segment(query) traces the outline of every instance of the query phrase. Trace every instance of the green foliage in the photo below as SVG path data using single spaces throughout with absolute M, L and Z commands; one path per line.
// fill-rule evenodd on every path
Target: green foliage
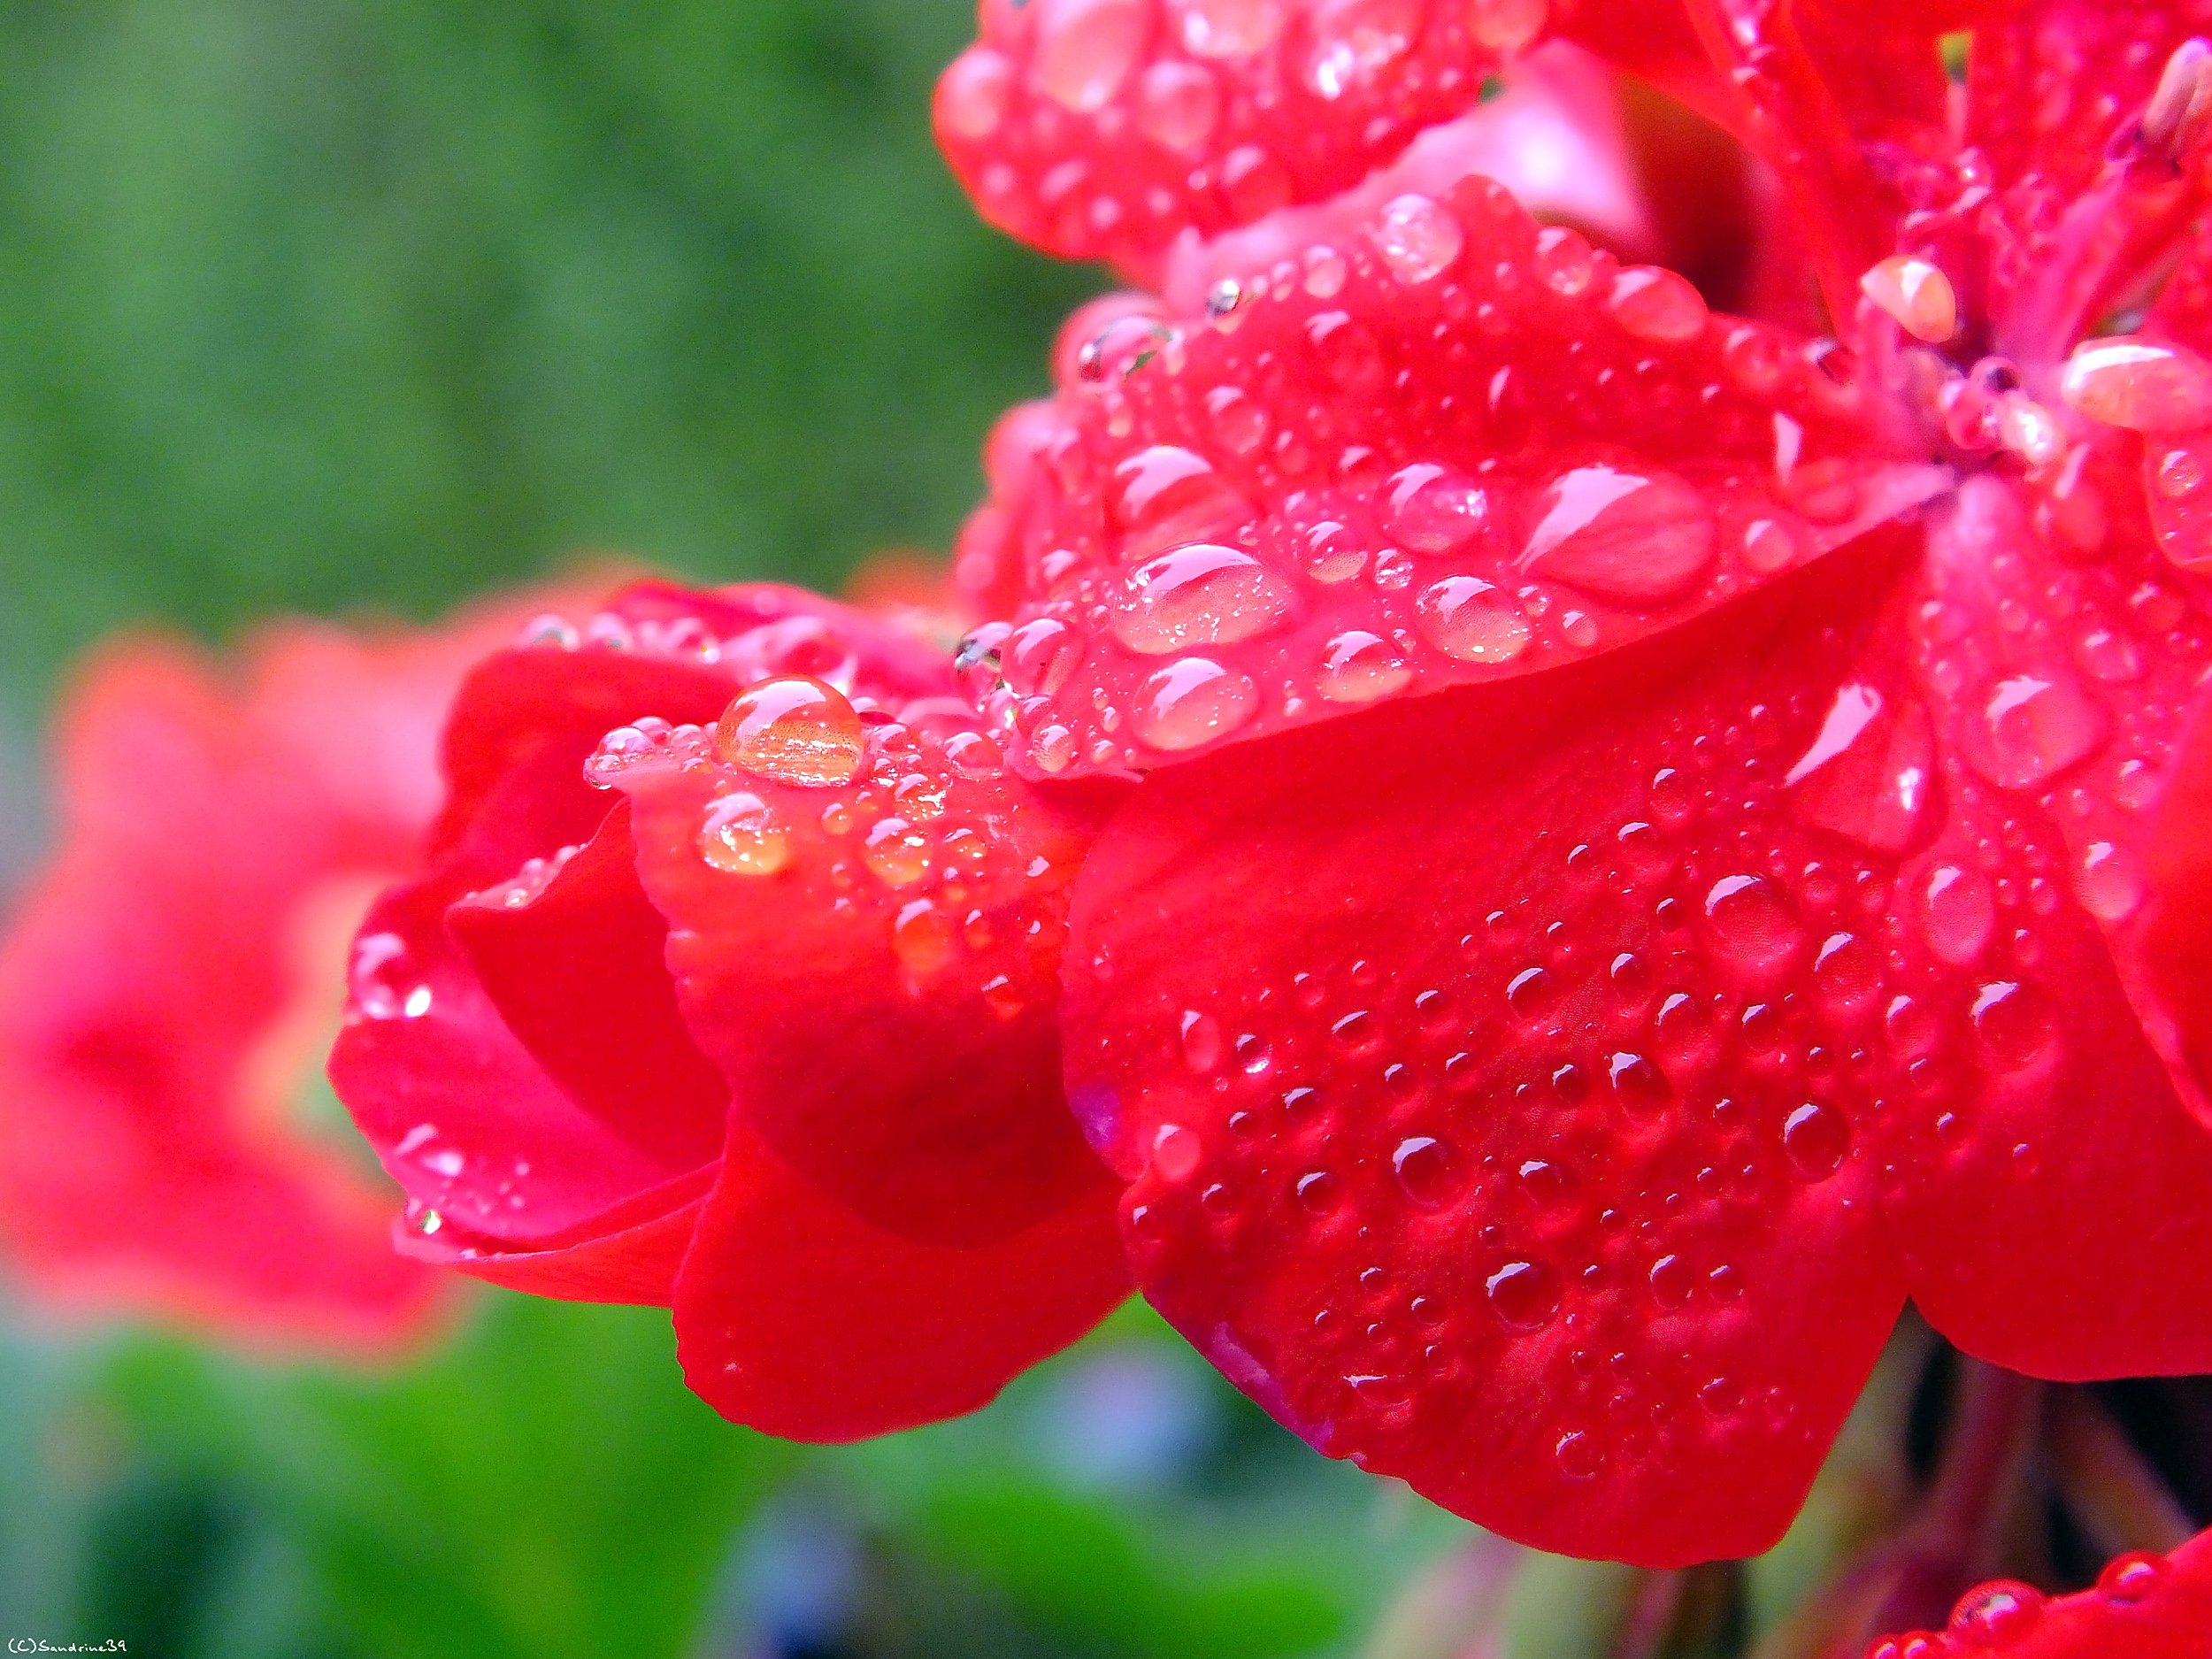
M 961 0 L 662 0 L 643 8 L 560 0 L 474 6 L 442 0 L 12 0 L 0 6 L 0 685 L 26 710 L 65 657 L 119 620 L 153 618 L 215 633 L 269 607 L 431 609 L 585 547 L 618 547 L 709 578 L 773 573 L 833 584 L 857 555 L 889 541 L 941 545 L 977 493 L 979 439 L 1000 408 L 1041 386 L 1049 328 L 1093 277 L 1027 255 L 979 225 L 941 167 L 926 133 L 929 82 L 972 27 Z

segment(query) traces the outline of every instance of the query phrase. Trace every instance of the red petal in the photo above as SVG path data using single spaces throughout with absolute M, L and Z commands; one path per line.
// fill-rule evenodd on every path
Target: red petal
M 2068 565 L 2033 530 L 2014 489 L 1983 475 L 1937 516 L 1915 613 L 1916 672 L 1943 751 L 1949 825 L 1942 838 L 1901 872 L 1894 907 L 1901 951 L 1919 955 L 1932 975 L 1922 986 L 1900 974 L 1890 988 L 1924 1004 L 1897 1024 L 1928 1023 L 1919 1059 L 1903 1067 L 1890 1121 L 1904 1182 L 1892 1203 L 1916 1296 L 1936 1325 L 1964 1348 L 2012 1368 L 2062 1379 L 2203 1370 L 2212 1359 L 2212 1120 L 2190 1109 L 2161 1054 L 2176 1052 L 2168 1010 L 2193 1018 L 2193 1000 L 2162 1001 L 2141 968 L 2150 834 L 2175 809 L 2151 812 L 2208 658 L 2202 625 L 2178 590 L 2163 588 L 2140 530 L 2114 537 L 2097 564 Z
M 916 726 L 877 726 L 849 783 L 794 784 L 732 764 L 703 733 L 679 734 L 668 745 L 606 775 L 631 796 L 645 888 L 672 923 L 669 954 L 687 1023 L 724 1072 L 750 1123 L 803 1176 L 877 1225 L 931 1243 L 979 1245 L 1010 1236 L 1107 1183 L 1061 1101 L 1056 978 L 1068 882 L 1117 791 L 1103 786 L 1045 795 L 1010 777 L 963 707 L 915 704 Z
M 1043 774 L 1147 767 L 1394 696 L 1556 666 L 1672 626 L 1924 500 L 1946 480 L 1932 467 L 1886 464 L 1853 390 L 1834 385 L 1784 335 L 1709 315 L 1686 281 L 1656 268 L 1624 269 L 1567 229 L 1543 230 L 1487 180 L 1466 179 L 1439 195 L 1398 196 L 1374 214 L 1320 215 L 1302 257 L 1240 275 L 1221 317 L 1119 318 L 1093 346 L 1097 379 L 1068 378 L 1051 414 L 1025 417 L 1020 444 L 995 443 L 992 512 L 1028 583 L 1015 631 L 974 636 L 992 717 L 1020 734 L 1023 767 Z
M 944 1248 L 878 1231 L 799 1179 L 735 1121 L 718 1181 L 678 1282 L 675 1317 L 680 1356 L 690 1387 L 727 1417 L 768 1432 L 809 1441 L 849 1441 L 960 1414 L 985 1405 L 1009 1379 L 1083 1334 L 1128 1293 L 1127 1271 L 1113 1225 L 1111 1193 L 1095 1188 L 1079 1202 L 983 1248 Z
M 2047 1601 L 2030 1587 L 2012 1582 L 1984 1586 L 1962 1597 L 1946 1632 L 1909 1634 L 1878 1640 L 1867 1649 L 1867 1659 L 1962 1659 L 1993 1655 L 1995 1659 L 2199 1659 L 2212 1625 L 2212 1534 L 2203 1534 L 2163 1557 L 2142 1552 L 2122 1556 L 2107 1564 L 2094 1590 Z
M 333 1057 L 333 1080 L 417 1207 L 417 1223 L 468 1237 L 468 1248 L 560 1248 L 639 1219 L 624 1208 L 690 1172 L 718 1145 L 719 1122 L 695 1048 L 626 1051 L 631 1065 L 615 1074 L 616 1044 L 565 1042 L 558 1010 L 574 1006 L 581 983 L 572 972 L 533 979 L 526 949 L 497 951 L 499 993 L 578 1093 L 562 1087 L 518 1039 L 445 926 L 447 907 L 479 890 L 505 887 L 539 861 L 595 839 L 610 798 L 584 782 L 583 762 L 607 731 L 632 719 L 711 720 L 741 685 L 772 672 L 803 669 L 853 685 L 856 696 L 905 698 L 948 688 L 945 660 L 926 643 L 837 603 L 767 584 L 708 594 L 641 583 L 579 627 L 552 616 L 531 628 L 527 645 L 491 657 L 469 677 L 448 730 L 447 761 L 452 786 L 430 875 L 381 903 L 356 949 L 352 1016 Z M 611 857 L 591 856 L 540 917 L 464 919 L 463 928 L 483 949 L 598 917 L 599 941 L 626 941 L 623 962 L 641 979 L 656 923 Z M 622 988 L 627 1014 L 671 1038 L 668 1008 L 641 982 Z M 541 966 L 592 966 L 547 949 Z
M 593 1117 L 667 1167 L 684 1170 L 710 1160 L 721 1141 L 729 1094 L 719 1073 L 694 1043 L 680 1015 L 664 958 L 669 927 L 641 887 L 626 803 L 607 814 L 588 842 L 557 861 L 543 877 L 491 888 L 454 904 L 446 923 L 505 1025 L 557 1085 Z
M 1787 1524 L 1904 1299 L 1876 1207 L 1878 1108 L 1855 1053 L 1874 945 L 1865 901 L 1889 861 L 1788 812 L 1783 772 L 1816 745 L 1832 687 L 1858 664 L 1885 565 L 1856 553 L 1711 618 L 1561 674 L 1423 699 L 1225 753 L 1149 778 L 1095 846 L 1078 885 L 1067 973 L 1070 1094 L 1132 1187 L 1125 1228 L 1146 1294 L 1247 1391 L 1323 1448 L 1394 1475 L 1481 1524 L 1540 1547 L 1665 1566 L 1764 1548 Z
M 2212 1094 L 2212 835 L 2206 827 L 2212 825 L 2212 708 L 2200 709 L 2180 749 L 2172 780 L 2163 797 L 2160 830 L 2152 848 L 2147 872 L 2151 901 L 2145 922 L 2145 956 L 2154 990 L 2177 1020 L 2177 1034 L 2200 1090 Z
M 710 1165 L 649 1189 L 595 1217 L 571 1234 L 519 1248 L 504 1240 L 467 1233 L 457 1225 L 443 1225 L 426 1233 L 418 1221 L 395 1229 L 396 1245 L 403 1254 L 525 1293 L 569 1300 L 667 1307 L 672 1304 L 676 1275 L 696 1227 L 715 1170 Z
M 1427 0 L 1196 0 L 1163 19 L 1151 0 L 1046 0 L 1035 6 L 996 3 L 981 7 L 981 39 L 947 70 L 936 92 L 935 125 L 940 144 L 985 217 L 1019 238 L 1064 257 L 1111 258 L 1135 265 L 1190 228 L 1202 236 L 1349 187 L 1428 127 L 1473 106 L 1502 50 L 1522 48 L 1544 31 L 1546 0 L 1480 0 L 1474 5 L 1430 5 Z

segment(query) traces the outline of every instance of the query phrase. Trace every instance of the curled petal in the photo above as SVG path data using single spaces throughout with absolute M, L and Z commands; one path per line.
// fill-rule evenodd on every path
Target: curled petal
M 838 764 L 843 779 L 795 780 L 722 732 L 690 733 L 608 774 L 631 802 L 644 886 L 671 925 L 668 957 L 687 1025 L 721 1069 L 744 1116 L 784 1161 L 876 1226 L 935 1244 L 979 1245 L 1010 1236 L 1109 1183 L 1061 1103 L 1056 977 L 1068 883 L 1118 788 L 1091 785 L 1046 796 L 1011 777 L 962 705 L 914 704 L 912 721 L 864 728 L 847 709 L 854 749 Z
M 676 1284 L 678 1353 L 691 1388 L 728 1418 L 772 1433 L 813 1442 L 852 1440 L 967 1412 L 986 1404 L 1010 1378 L 1082 1335 L 1128 1294 L 1127 1270 L 1114 1231 L 1111 1192 L 1101 1189 L 991 1244 L 972 1248 L 928 1244 L 876 1229 L 792 1172 L 737 1119 L 703 1219 Z

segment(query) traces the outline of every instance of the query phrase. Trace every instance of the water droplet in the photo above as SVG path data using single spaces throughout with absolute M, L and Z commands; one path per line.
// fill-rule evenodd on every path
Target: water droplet
M 1393 198 L 1381 211 L 1373 236 L 1377 249 L 1398 281 L 1409 287 L 1429 281 L 1448 268 L 1459 257 L 1464 241 L 1463 227 L 1448 210 L 1425 196 L 1409 193 Z
M 1479 45 L 1495 52 L 1512 53 L 1527 47 L 1541 35 L 1548 19 L 1548 0 L 1468 0 L 1467 19 L 1470 34 Z
M 1386 523 L 1390 534 L 1406 548 L 1418 554 L 1439 555 L 1457 551 L 1486 533 L 1494 516 L 1486 492 L 1449 468 L 1431 464 L 1418 464 L 1402 468 L 1390 478 L 1386 495 Z
M 1283 28 L 1284 16 L 1278 0 L 1183 0 L 1179 31 L 1185 49 L 1196 56 L 1220 58 L 1250 56 L 1264 50 L 1275 42 Z
M 1924 894 L 1924 930 L 1931 949 L 1941 959 L 1954 966 L 1967 966 L 1980 956 L 1991 939 L 1995 922 L 1994 896 L 1987 879 L 1978 872 L 1947 862 L 1931 872 Z
M 1979 709 L 1979 720 L 1967 723 L 1961 733 L 1961 748 L 1969 764 L 1991 782 L 2013 790 L 2032 790 L 2102 746 L 2108 729 L 2107 718 L 2071 674 L 2062 670 L 2049 674 L 2022 673 L 2000 681 L 1991 688 Z
M 1151 0 L 1046 0 L 1041 6 L 1030 71 L 1043 92 L 1067 109 L 1083 113 L 1097 111 L 1111 101 L 1135 66 L 1147 44 L 1152 26 Z
M 1658 1258 L 1648 1273 L 1648 1282 L 1655 1302 L 1663 1310 L 1679 1309 L 1688 1302 L 1694 1288 L 1694 1279 L 1690 1267 L 1676 1254 L 1667 1254 Z
M 1402 1139 L 1393 1153 L 1393 1170 L 1402 1189 L 1417 1202 L 1430 1207 L 1447 1202 L 1455 1187 L 1453 1156 L 1448 1144 L 1432 1136 L 1416 1135 Z
M 1784 894 L 1763 877 L 1736 873 L 1715 881 L 1706 895 L 1704 908 L 1716 945 L 1730 962 L 1757 979 L 1770 979 L 1786 971 L 1794 961 L 1803 943 L 1802 931 Z
M 1794 1108 L 1786 1118 L 1783 1128 L 1784 1148 L 1793 1166 L 1808 1180 L 1817 1182 L 1832 1176 L 1840 1166 L 1848 1149 L 1850 1136 L 1848 1125 L 1841 1113 L 1828 1105 L 1809 1102 Z
M 1313 12 L 1305 69 L 1306 84 L 1321 97 L 1333 100 L 1395 60 L 1408 50 L 1421 24 L 1422 0 L 1324 0 Z
M 892 927 L 893 950 L 909 973 L 921 979 L 934 974 L 951 959 L 956 942 L 954 923 L 926 899 L 910 902 L 899 911 Z
M 1294 1183 L 1294 1195 L 1308 1210 L 1325 1215 L 1335 1208 L 1339 1188 L 1335 1178 L 1325 1169 L 1305 1172 Z
M 1639 338 L 1659 343 L 1678 343 L 1696 338 L 1702 331 L 1708 318 L 1707 305 L 1694 286 L 1678 274 L 1660 267 L 1638 266 L 1623 269 L 1617 277 L 1608 304 L 1624 330 Z
M 2135 1552 L 2116 1556 L 2103 1568 L 2098 1581 L 2098 1593 L 2108 1601 L 2124 1606 L 2139 1605 L 2154 1597 L 2168 1575 L 2169 1564 L 2162 1556 L 2147 1552 Z
M 1213 76 L 1196 64 L 1166 60 L 1151 65 L 1139 80 L 1136 104 L 1136 123 L 1143 135 L 1167 150 L 1190 156 L 1201 154 L 1217 127 L 1221 106 L 1221 91 Z
M 1541 966 L 1531 966 L 1517 973 L 1509 980 L 1506 990 L 1508 1002 L 1516 1013 L 1525 1019 L 1540 1014 L 1551 1005 L 1555 989 L 1552 975 Z
M 862 723 L 849 701 L 834 687 L 804 674 L 769 679 L 745 690 L 729 703 L 715 728 L 714 748 L 721 761 L 779 782 L 809 787 L 849 783 L 859 770 L 864 749 Z
M 1555 1458 L 1563 1474 L 1571 1480 L 1584 1481 L 1594 1479 L 1604 1462 L 1601 1450 L 1589 1434 L 1580 1431 L 1570 1431 L 1558 1437 L 1554 1448 Z
M 1209 1015 L 1202 1011 L 1187 1010 L 1181 1015 L 1179 1024 L 1179 1041 L 1185 1061 L 1192 1071 L 1203 1074 L 1213 1071 L 1221 1064 L 1223 1041 L 1217 1023 Z
M 1325 645 L 1315 687 L 1325 701 L 1355 705 L 1372 702 L 1402 689 L 1414 677 L 1402 653 L 1384 637 L 1363 630 L 1350 630 L 1332 638 Z
M 2056 1032 L 2044 997 L 2032 987 L 2016 981 L 1999 980 L 1979 986 L 1970 1007 L 1971 1018 L 1984 1048 L 1996 1065 L 2016 1071 L 2035 1064 L 2048 1053 Z
M 1122 603 L 1111 623 L 1115 637 L 1131 649 L 1150 655 L 1166 655 L 1192 647 L 1234 643 L 1279 627 L 1295 613 L 1298 596 L 1290 583 L 1247 554 L 1227 547 L 1200 543 L 1162 555 L 1129 573 Z
M 1652 603 L 1678 595 L 1711 565 L 1716 549 L 1715 527 L 1701 495 L 1671 473 L 1640 474 L 1602 464 L 1572 469 L 1552 481 L 1538 503 L 1538 521 L 1521 555 L 1520 564 L 1601 597 L 1631 604 Z
M 391 932 L 365 933 L 355 941 L 349 964 L 349 991 L 354 1010 L 373 1021 L 421 1018 L 430 1011 L 434 997 L 431 987 L 412 968 L 410 949 L 403 937 Z
M 1508 1263 L 1489 1275 L 1485 1285 L 1490 1305 L 1502 1322 L 1517 1329 L 1532 1330 L 1543 1327 L 1555 1316 L 1560 1298 L 1560 1286 L 1557 1274 L 1543 1263 L 1517 1259 Z
M 1518 606 L 1489 581 L 1468 575 L 1445 578 L 1425 590 L 1417 600 L 1417 622 L 1423 635 L 1445 654 L 1464 662 L 1494 664 L 1512 661 L 1525 650 L 1533 634 L 1532 625 Z
M 782 869 L 789 859 L 789 841 L 765 802 L 751 792 L 739 791 L 716 798 L 708 808 L 696 841 L 702 856 L 710 866 L 728 873 L 752 876 L 769 876 Z
M 1252 517 L 1251 504 L 1220 478 L 1210 462 L 1189 449 L 1170 445 L 1153 445 L 1116 465 L 1109 502 L 1112 521 L 1126 538 L 1121 550 L 1124 558 L 1138 558 L 1179 541 L 1198 541 L 1247 522 Z
M 1257 709 L 1257 693 L 1248 677 L 1201 657 L 1186 657 L 1156 672 L 1146 680 L 1133 721 L 1140 738 L 1156 749 L 1177 751 L 1197 748 L 1244 725 Z
M 1199 1138 L 1194 1132 L 1177 1125 L 1168 1124 L 1161 1126 L 1155 1134 L 1151 1157 L 1151 1167 L 1164 1181 L 1178 1182 L 1186 1180 L 1195 1172 L 1201 1161 L 1202 1149 Z
M 1617 1102 L 1633 1117 L 1647 1118 L 1663 1109 L 1671 1096 L 1670 1086 L 1661 1069 L 1641 1055 L 1624 1050 L 1613 1053 L 1608 1059 L 1608 1076 Z
M 1037 618 L 1015 629 L 999 649 L 1006 685 L 1021 695 L 1053 695 L 1064 687 L 1082 656 L 1081 643 L 1069 626 L 1055 618 Z
M 1946 274 L 1935 265 L 1918 257 L 1899 254 L 1884 258 L 1863 273 L 1859 281 L 1863 294 L 1914 337 L 1934 345 L 1948 341 L 1957 330 L 1958 305 L 1955 288 Z
M 904 818 L 890 815 L 871 826 L 863 839 L 862 861 L 877 879 L 894 890 L 910 887 L 922 880 L 929 870 L 926 838 Z
M 2073 885 L 2078 900 L 2093 915 L 2109 925 L 2124 922 L 2139 909 L 2146 895 L 2146 883 L 2140 868 L 2130 851 L 2108 841 L 2095 841 L 2084 850 Z
M 1982 1647 L 2005 1646 L 2024 1638 L 2042 1622 L 2045 1598 L 2039 1591 L 2019 1582 L 1998 1582 L 1972 1590 L 1956 1605 L 1950 1621 L 1951 1630 Z
M 2129 336 L 2089 341 L 2078 347 L 2064 367 L 2060 396 L 2075 411 L 2093 419 L 2125 429 L 2150 433 L 2195 431 L 2212 425 L 2212 365 L 2179 345 Z

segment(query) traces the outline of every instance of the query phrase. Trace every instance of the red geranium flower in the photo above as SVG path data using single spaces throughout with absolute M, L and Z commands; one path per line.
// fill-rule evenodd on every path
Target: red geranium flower
M 166 637 L 112 641 L 81 670 L 56 728 L 56 852 L 24 894 L 0 951 L 0 1257 L 40 1300 L 76 1310 L 157 1313 L 250 1340 L 380 1349 L 419 1332 L 436 1297 L 437 1277 L 391 1254 L 383 1185 L 329 1133 L 349 1133 L 339 1113 L 318 1126 L 302 1103 L 337 1017 L 346 943 L 376 889 L 410 869 L 439 797 L 435 735 L 463 671 L 526 615 L 510 603 L 425 633 L 284 622 L 258 632 L 231 664 Z
M 2048 1599 L 2032 1586 L 2007 1580 L 1982 1586 L 1962 1598 L 1946 1632 L 1909 1632 L 1877 1640 L 1866 1649 L 1866 1659 L 1953 1659 L 1970 1655 L 1998 1655 L 2008 1659 L 2200 1659 L 2212 1625 L 2212 1534 L 2203 1534 L 2165 1555 L 2140 1552 L 2119 1556 L 2106 1565 L 2094 1589 L 2070 1596 Z
M 1129 1289 L 1113 1214 L 1118 1189 L 1061 1104 L 1056 973 L 1071 876 L 1120 784 L 1036 791 L 1015 779 L 954 688 L 945 647 L 908 629 L 911 595 L 887 620 L 772 585 L 697 594 L 652 584 L 630 589 L 578 628 L 556 620 L 479 666 L 461 690 L 446 740 L 449 795 L 424 875 L 380 901 L 355 946 L 349 1003 L 331 1077 L 408 1197 L 407 1252 L 541 1294 L 671 1305 L 690 1386 L 731 1417 L 793 1438 L 848 1440 L 973 1409 L 1010 1376 L 1082 1333 Z
M 1005 609 L 963 652 L 992 731 L 1039 787 L 1143 774 L 1074 884 L 1061 1013 L 1070 1094 L 1102 1156 L 1129 1181 L 1125 1231 L 1145 1294 L 1225 1371 L 1299 1432 L 1519 1540 L 1661 1565 L 1758 1550 L 1783 1529 L 1908 1295 L 1964 1351 L 2035 1376 L 2075 1379 L 2212 1368 L 2212 1116 L 2186 1056 L 2207 1052 L 2202 838 L 2179 745 L 2208 668 L 2202 569 L 2211 565 L 2212 241 L 2202 241 L 2212 81 L 2201 4 L 1553 5 L 1539 0 L 988 0 L 982 35 L 940 88 L 939 132 L 987 213 L 1048 247 L 1159 273 L 1161 291 L 1091 308 L 1059 353 L 1059 396 L 1008 418 L 988 451 L 994 495 L 962 541 L 961 580 Z M 1485 73 L 1558 25 L 1527 65 L 1609 58 L 1732 127 L 1779 179 L 1779 199 L 1721 315 L 1680 273 L 1622 258 L 1414 141 L 1471 107 Z M 1964 85 L 1947 83 L 1937 30 L 1971 24 Z

